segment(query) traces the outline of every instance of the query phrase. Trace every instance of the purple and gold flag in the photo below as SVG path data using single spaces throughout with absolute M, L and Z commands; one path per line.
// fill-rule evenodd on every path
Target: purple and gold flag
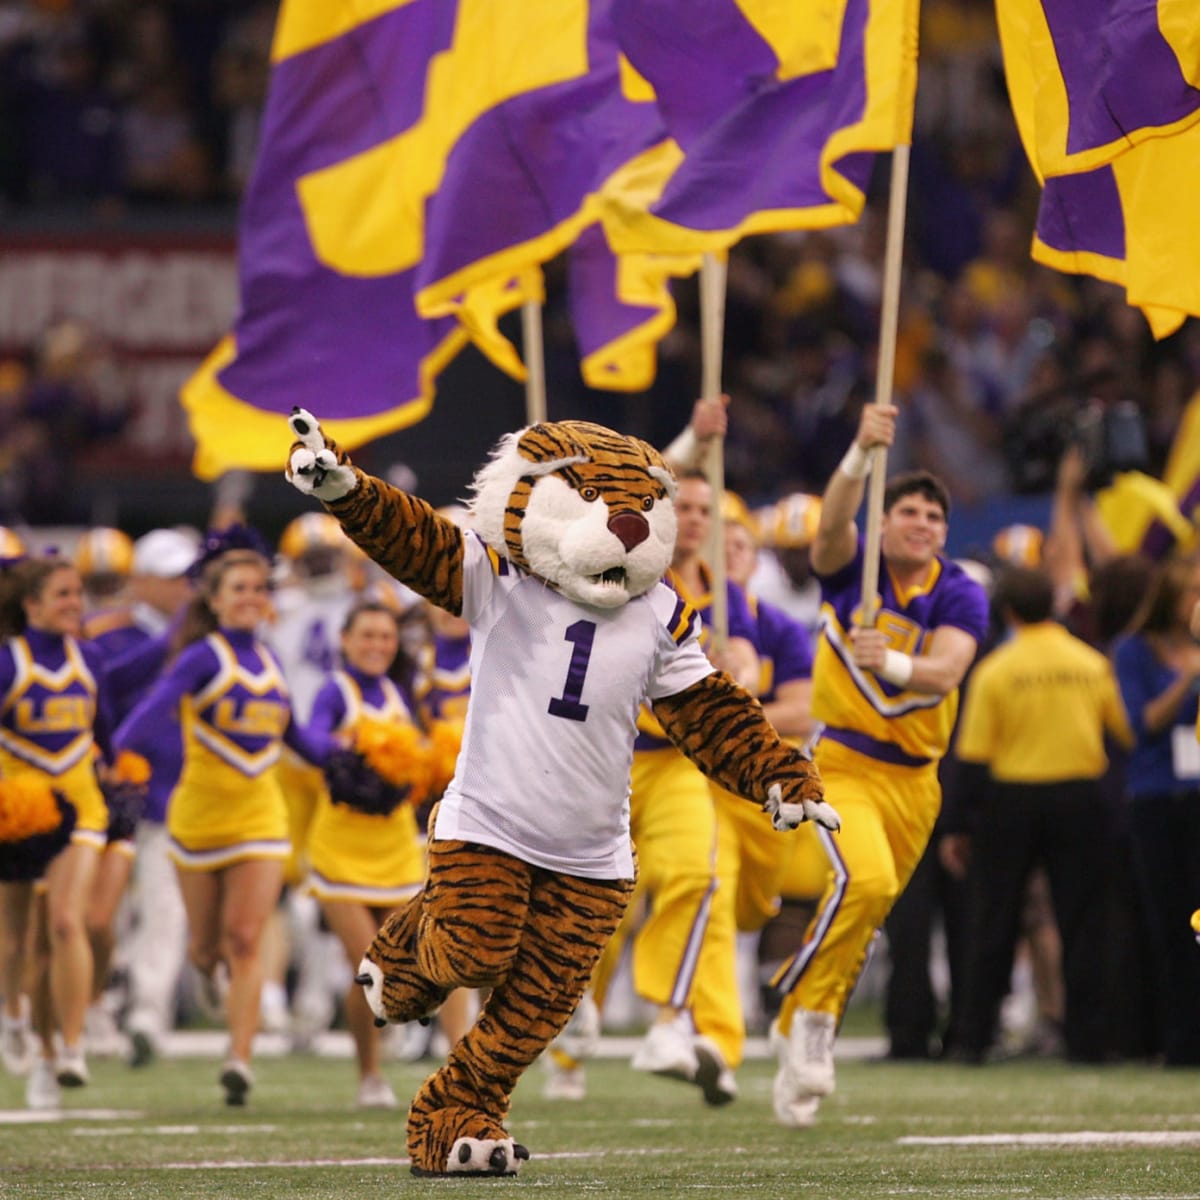
M 1158 338 L 1171 333 L 1190 314 L 1200 314 L 1200 232 L 1194 217 L 1195 188 L 1200 184 L 1200 25 L 1194 0 L 998 0 L 997 13 L 1013 111 L 1029 159 L 1044 188 L 1033 247 L 1033 259 L 1067 272 L 1089 274 L 1124 286 L 1128 303 L 1142 310 Z
M 470 336 L 512 370 L 521 368 L 498 330 L 499 316 L 541 293 L 540 265 L 595 219 L 586 206 L 605 178 L 663 134 L 630 119 L 630 103 L 620 93 L 615 49 L 603 53 L 608 0 L 523 0 L 518 13 L 502 0 L 283 0 L 272 50 L 272 76 L 257 168 L 243 205 L 240 235 L 240 312 L 230 333 L 181 393 L 197 441 L 196 472 L 207 479 L 233 467 L 276 468 L 279 419 L 298 403 L 321 415 L 328 431 L 348 448 L 418 420 L 429 410 L 436 376 Z M 658 122 L 651 103 L 639 105 Z
M 617 251 L 721 252 L 748 234 L 853 223 L 861 214 L 874 155 L 909 141 L 916 85 L 917 0 L 836 0 L 817 6 L 786 5 L 760 0 L 615 0 L 616 36 L 633 69 L 651 85 L 668 129 L 683 152 L 682 160 L 649 207 L 619 206 L 605 215 L 610 242 Z
M 286 428 L 280 420 L 297 404 L 319 413 L 332 436 L 351 447 L 421 419 L 431 404 L 435 377 L 467 339 L 452 319 L 431 322 L 419 316 L 413 303 L 421 254 L 419 197 L 358 197 L 354 213 L 367 225 L 367 209 L 387 207 L 400 251 L 372 269 L 358 270 L 328 256 L 324 233 L 330 218 L 306 185 L 345 164 L 372 158 L 380 147 L 422 125 L 422 91 L 449 45 L 454 29 L 454 5 L 428 0 L 326 5 L 316 0 L 287 0 L 280 11 L 272 51 L 272 71 L 258 162 L 241 210 L 239 251 L 240 309 L 233 328 L 182 391 L 196 443 L 195 472 L 208 480 L 231 468 L 276 469 Z

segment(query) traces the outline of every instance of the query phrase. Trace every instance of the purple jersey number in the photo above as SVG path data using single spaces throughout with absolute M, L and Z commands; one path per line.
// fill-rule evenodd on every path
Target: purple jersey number
M 585 721 L 588 713 L 588 706 L 581 702 L 585 676 L 592 651 L 594 638 L 597 626 L 593 621 L 581 620 L 566 628 L 564 638 L 573 644 L 573 648 L 562 697 L 551 698 L 548 708 L 550 715 L 580 722 Z

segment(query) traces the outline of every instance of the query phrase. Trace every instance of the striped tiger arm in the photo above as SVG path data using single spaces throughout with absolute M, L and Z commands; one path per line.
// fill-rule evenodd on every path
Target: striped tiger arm
M 326 509 L 338 519 L 346 533 L 370 558 L 399 580 L 435 605 L 459 616 L 463 601 L 463 532 L 451 521 L 442 517 L 426 502 L 354 467 L 358 485 L 343 498 L 325 503 Z
M 817 768 L 794 747 L 782 741 L 765 717 L 758 701 L 724 672 L 716 671 L 678 694 L 654 701 L 651 706 L 669 739 L 707 776 L 727 790 L 762 805 L 766 803 L 771 784 L 781 785 L 783 802 L 821 801 L 825 792 Z

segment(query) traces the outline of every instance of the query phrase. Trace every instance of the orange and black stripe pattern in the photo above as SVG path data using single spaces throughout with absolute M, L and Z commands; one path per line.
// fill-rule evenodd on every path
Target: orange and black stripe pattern
M 727 790 L 761 804 L 765 802 L 770 784 L 780 783 L 785 803 L 823 799 L 823 787 L 816 767 L 795 748 L 782 741 L 766 719 L 758 701 L 723 672 L 714 672 L 678 694 L 655 701 L 651 707 L 668 737 L 703 773 Z
M 456 614 L 461 613 L 463 592 L 463 532 L 455 523 L 438 515 L 428 503 L 359 470 L 359 485 L 345 497 L 328 505 L 329 511 L 337 517 L 349 538 L 391 575 L 435 605 Z
M 519 456 L 530 461 L 532 471 L 517 482 L 506 507 L 504 526 L 505 546 L 510 558 L 523 568 L 527 568 L 522 545 L 522 524 L 532 491 L 541 473 L 533 467 L 581 457 L 587 460 L 558 466 L 553 472 L 586 498 L 591 499 L 588 489 L 594 489 L 614 516 L 623 512 L 644 513 L 669 494 L 663 478 L 671 473 L 658 451 L 647 443 L 590 422 L 566 421 L 531 425 L 522 435 L 518 443 Z
M 408 909 L 387 921 L 366 954 L 384 973 L 383 1003 L 390 1020 L 412 1019 L 431 995 L 458 986 L 492 988 L 477 1022 L 451 1053 L 448 1062 L 424 1084 L 413 1100 L 408 1122 L 408 1148 L 414 1167 L 423 1172 L 442 1173 L 458 1137 L 503 1138 L 510 1096 L 522 1074 L 564 1028 L 587 985 L 602 950 L 620 922 L 633 890 L 633 880 L 597 881 L 545 871 L 490 847 L 456 841 L 434 841 L 430 846 L 430 870 L 425 892 L 410 906 L 421 913 L 414 921 Z

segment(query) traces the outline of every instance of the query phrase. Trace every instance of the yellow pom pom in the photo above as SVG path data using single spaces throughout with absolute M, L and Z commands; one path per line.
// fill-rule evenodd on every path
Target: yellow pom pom
M 431 794 L 440 795 L 448 785 L 453 777 L 464 731 L 464 722 L 457 720 L 433 721 L 429 734 L 431 773 L 432 773 Z
M 53 791 L 47 781 L 30 772 L 0 781 L 0 842 L 11 843 L 19 842 L 33 836 L 50 832 L 60 825 L 62 816 Z
M 123 750 L 118 755 L 113 767 L 113 782 L 143 785 L 149 782 L 151 775 L 150 763 L 140 755 L 128 750 Z
M 1191 915 L 1191 926 L 1194 932 L 1200 937 L 1200 908 Z
M 429 791 L 432 775 L 429 748 L 417 727 L 406 722 L 383 722 L 365 717 L 355 725 L 354 748 L 374 771 L 392 785 L 410 787 L 408 802 L 414 805 L 420 804 Z

